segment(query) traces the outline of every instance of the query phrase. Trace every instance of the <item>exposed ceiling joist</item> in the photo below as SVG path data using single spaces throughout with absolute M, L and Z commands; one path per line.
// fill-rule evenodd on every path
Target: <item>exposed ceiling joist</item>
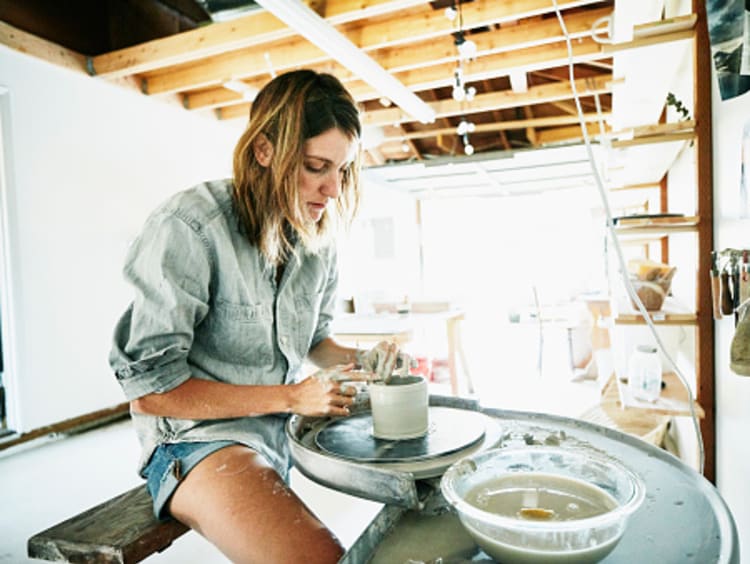
M 207 57 L 282 40 L 296 35 L 294 31 L 270 13 L 259 8 L 256 12 L 231 20 L 214 24 L 90 58 L 88 66 L 92 74 L 107 77 L 113 77 L 143 73 L 157 69 L 199 60 Z M 333 26 L 399 11 L 424 4 L 424 0 L 370 0 L 366 3 L 353 0 L 326 2 L 323 15 Z
M 233 20 L 209 23 L 188 31 L 163 33 L 164 37 L 88 58 L 78 53 L 14 27 L 12 21 L 0 21 L 0 43 L 80 72 L 92 70 L 98 74 L 93 80 L 107 80 L 124 85 L 138 84 L 138 90 L 172 101 L 179 98 L 189 110 L 213 110 L 221 119 L 247 118 L 251 98 L 276 72 L 303 67 L 338 75 L 359 103 L 365 125 L 383 129 L 378 144 L 367 148 L 369 164 L 423 158 L 427 163 L 441 155 L 463 153 L 465 140 L 457 134 L 457 124 L 465 118 L 473 123 L 469 141 L 476 152 L 490 152 L 497 148 L 514 150 L 580 140 L 582 135 L 567 66 L 571 64 L 590 136 L 598 137 L 601 120 L 610 137 L 614 103 L 625 89 L 623 80 L 613 82 L 619 56 L 658 43 L 690 48 L 696 19 L 694 14 L 648 22 L 643 16 L 636 21 L 632 41 L 612 45 L 595 41 L 592 34 L 601 35 L 600 19 L 609 17 L 623 5 L 610 0 L 558 1 L 573 45 L 571 58 L 550 0 L 477 0 L 462 2 L 463 37 L 477 46 L 471 59 L 460 59 L 456 43 L 459 21 L 446 18 L 444 0 L 303 0 L 385 70 L 434 109 L 438 116 L 435 124 L 423 125 L 415 122 L 384 100 L 381 93 L 355 76 L 265 10 L 246 2 L 253 10 Z M 667 132 L 657 129 L 647 132 L 630 132 L 633 142 L 623 133 L 616 142 L 629 144 L 666 139 L 665 146 L 691 136 L 685 128 Z M 458 101 L 451 98 L 459 65 L 464 84 L 476 88 L 474 99 Z M 529 90 L 514 92 L 511 75 L 526 76 Z M 165 0 L 129 0 L 146 8 Z M 205 0 L 180 0 L 186 9 Z M 652 100 L 653 106 L 663 107 L 666 100 Z M 89 18 L 85 21 L 107 21 L 100 18 Z
M 274 68 L 279 71 L 302 66 L 316 65 L 331 60 L 324 52 L 303 39 L 296 36 L 290 39 L 266 44 L 266 49 L 258 48 L 234 50 L 202 59 L 196 63 L 144 73 L 144 93 L 159 94 L 204 87 L 219 84 L 229 78 L 247 78 L 265 72 L 265 53 L 269 52 Z M 430 41 L 436 38 L 449 36 L 456 31 L 455 25 L 445 17 L 442 11 L 435 11 L 426 6 L 420 10 L 414 10 L 388 18 L 354 23 L 341 29 L 344 35 L 361 49 L 368 52 L 418 42 Z M 465 28 L 492 26 L 507 20 L 514 9 L 522 8 L 530 15 L 552 11 L 552 4 L 536 0 L 523 0 L 512 4 L 490 0 L 476 0 L 463 8 Z M 579 1 L 575 2 L 560 2 L 561 6 L 588 4 L 593 4 L 594 0 Z M 387 69 L 387 61 L 381 62 L 376 53 L 372 56 Z M 557 33 L 559 42 L 559 25 Z

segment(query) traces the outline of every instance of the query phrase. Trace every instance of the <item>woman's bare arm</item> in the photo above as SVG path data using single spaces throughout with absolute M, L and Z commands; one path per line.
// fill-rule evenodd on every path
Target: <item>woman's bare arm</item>
M 192 378 L 168 392 L 149 394 L 130 402 L 133 413 L 188 419 L 216 419 L 263 415 L 277 413 L 294 413 L 311 416 L 347 415 L 346 407 L 352 404 L 353 390 L 342 388 L 339 382 L 311 377 L 296 384 L 286 385 L 238 385 Z

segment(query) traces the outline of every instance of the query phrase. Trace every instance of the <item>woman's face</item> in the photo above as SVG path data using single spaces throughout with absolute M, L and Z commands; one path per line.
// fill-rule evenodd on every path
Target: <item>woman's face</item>
M 301 205 L 313 222 L 318 222 L 321 218 L 328 203 L 340 196 L 342 183 L 355 156 L 356 148 L 356 141 L 350 138 L 343 132 L 335 127 L 306 141 L 303 147 L 303 161 L 300 169 L 299 186 L 299 192 Z

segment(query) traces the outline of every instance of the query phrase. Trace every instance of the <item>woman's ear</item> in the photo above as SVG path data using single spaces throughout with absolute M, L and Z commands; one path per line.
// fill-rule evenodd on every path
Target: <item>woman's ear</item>
M 257 161 L 261 166 L 266 167 L 270 165 L 274 150 L 273 145 L 265 134 L 260 133 L 253 142 L 253 149 L 254 155 Z

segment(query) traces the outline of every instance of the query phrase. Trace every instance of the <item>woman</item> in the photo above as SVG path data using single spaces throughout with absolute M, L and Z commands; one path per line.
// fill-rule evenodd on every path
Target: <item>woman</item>
M 359 199 L 358 146 L 361 130 L 358 111 L 352 98 L 335 77 L 303 69 L 277 76 L 256 96 L 248 124 L 235 149 L 233 179 L 205 183 L 173 196 L 151 215 L 129 251 L 123 273 L 135 289 L 135 298 L 116 327 L 110 362 L 130 403 L 133 420 L 143 448 L 139 471 L 147 480 L 157 516 L 171 515 L 202 534 L 235 562 L 336 562 L 343 552 L 339 543 L 287 486 L 289 455 L 284 432 L 285 418 L 291 413 L 312 416 L 347 416 L 355 388 L 340 385 L 356 364 L 382 375 L 393 370 L 399 356 L 396 346 L 381 343 L 368 352 L 342 346 L 330 336 L 338 271 L 332 235 L 338 223 L 350 221 Z M 299 382 L 297 376 L 305 359 L 323 370 Z

